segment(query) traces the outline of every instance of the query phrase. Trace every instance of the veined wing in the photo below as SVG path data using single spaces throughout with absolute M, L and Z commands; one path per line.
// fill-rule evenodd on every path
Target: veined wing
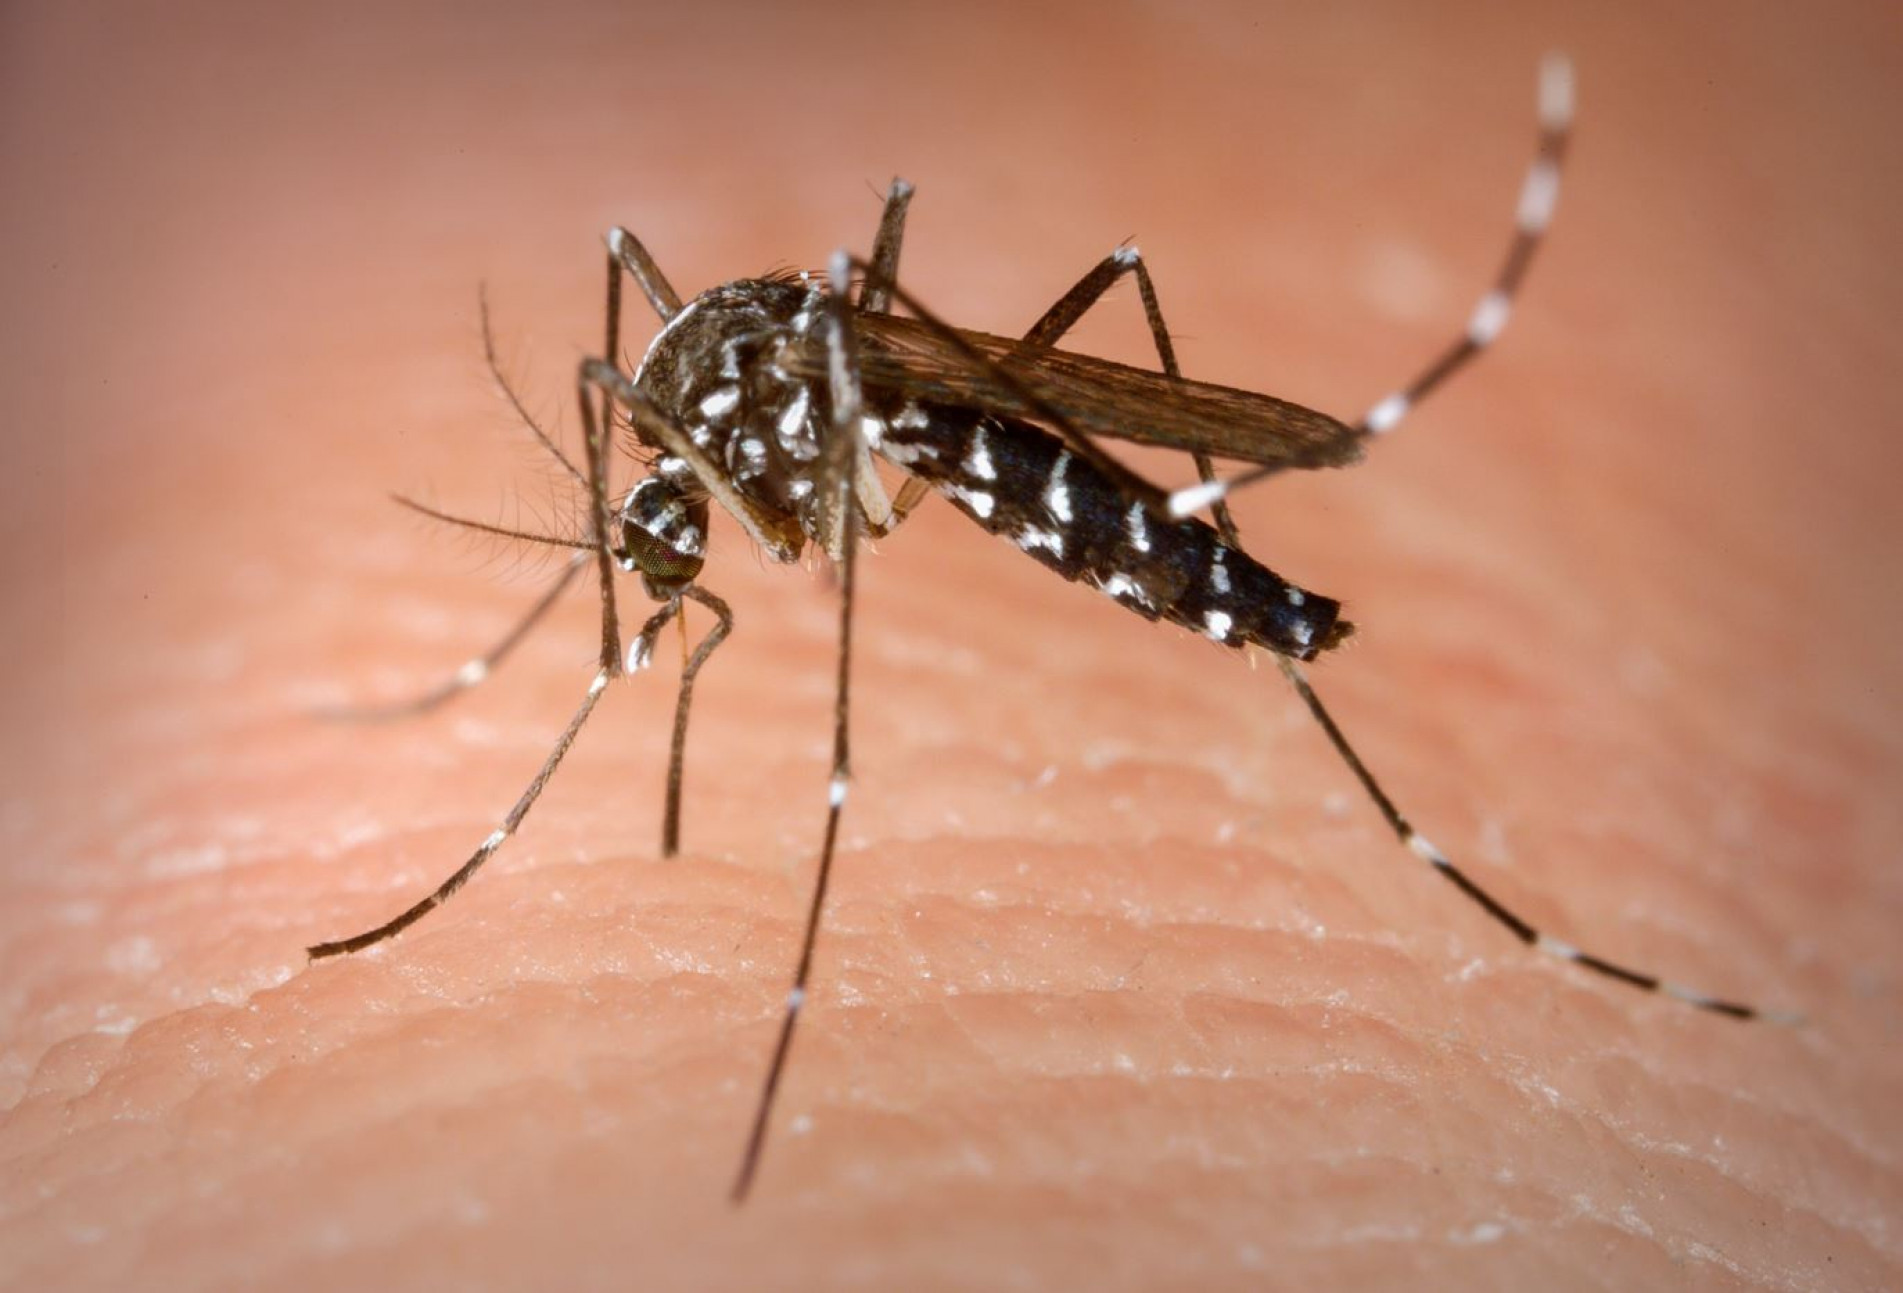
M 1163 373 L 975 331 L 957 330 L 977 359 L 929 324 L 906 316 L 855 315 L 863 379 L 868 390 L 933 403 L 980 409 L 1038 422 L 1041 413 L 1023 394 L 1024 387 L 1087 434 L 1288 469 L 1315 469 L 1352 464 L 1361 458 L 1360 438 L 1352 428 L 1327 415 L 1275 397 L 1215 384 L 1172 378 Z M 823 373 L 824 355 L 801 359 Z

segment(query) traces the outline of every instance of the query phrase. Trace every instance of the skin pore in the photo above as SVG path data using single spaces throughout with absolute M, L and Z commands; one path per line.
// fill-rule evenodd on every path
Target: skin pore
M 1895 47 L 1882 16 L 1841 12 L 1834 30 L 1741 18 L 1720 48 L 1694 20 L 1348 18 L 1274 31 L 1252 17 L 914 20 L 876 9 L 817 25 L 756 10 L 667 18 L 265 27 L 216 5 L 168 20 L 17 19 L 6 171 L 33 180 L 11 310 L 5 899 L 0 906 L 0 1283 L 43 1287 L 965 1285 L 1389 1284 L 1878 1286 L 1898 1279 L 1897 1113 L 1898 721 L 1894 394 L 1897 168 L 1878 165 L 1895 77 L 1845 52 Z M 738 622 L 697 689 L 682 857 L 656 859 L 677 649 L 608 694 L 522 831 L 455 900 L 378 952 L 307 967 L 301 949 L 389 918 L 460 864 L 527 783 L 592 679 L 596 618 L 586 579 L 484 687 L 411 724 L 338 726 L 312 709 L 420 691 L 499 637 L 556 574 L 558 560 L 474 541 L 388 506 L 388 489 L 488 522 L 570 524 L 566 493 L 483 372 L 475 290 L 487 283 L 505 370 L 574 448 L 573 365 L 600 342 L 601 229 L 628 222 L 682 291 L 867 244 L 892 172 L 918 182 L 903 270 L 922 299 L 961 324 L 1019 331 L 1122 237 L 1138 233 L 1188 372 L 1356 416 L 1460 327 L 1503 242 L 1532 136 L 1532 69 L 1553 43 L 1580 67 L 1580 132 L 1553 236 L 1498 347 L 1356 470 L 1274 482 L 1236 500 L 1245 539 L 1278 572 L 1346 601 L 1363 634 L 1311 675 L 1392 795 L 1453 858 L 1540 927 L 1619 961 L 1812 1018 L 1801 1030 L 1734 1024 L 1608 984 L 1524 950 L 1396 844 L 1277 675 L 1057 581 L 933 500 L 860 565 L 852 794 L 816 977 L 754 1199 L 737 1215 L 724 1202 L 788 980 L 824 815 L 837 601 L 823 574 L 763 563 L 719 516 L 705 578 Z M 1148 363 L 1134 291 L 1116 291 L 1078 332 L 1078 348 Z M 1140 470 L 1180 485 L 1186 461 L 1135 453 Z M 635 355 L 652 327 L 632 296 L 625 317 Z M 652 606 L 623 582 L 625 633 Z

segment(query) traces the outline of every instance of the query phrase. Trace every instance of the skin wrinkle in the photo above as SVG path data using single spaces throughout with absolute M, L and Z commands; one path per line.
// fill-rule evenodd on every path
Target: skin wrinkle
M 948 1286 L 1647 1287 L 1698 1279 L 1778 1289 L 1901 1283 L 1896 964 L 1896 638 L 1893 397 L 1866 376 L 1896 369 L 1892 170 L 1869 163 L 1896 108 L 1885 18 L 1846 8 L 1828 25 L 1740 10 L 1720 51 L 1696 15 L 1311 16 L 981 13 L 947 26 L 875 6 L 828 23 L 759 8 L 739 43 L 729 14 L 595 13 L 596 43 L 527 16 L 466 16 L 451 52 L 427 19 L 247 19 L 210 2 L 180 18 L 23 17 L 1 114 L 0 162 L 34 194 L 6 322 L 17 371 L 0 519 L 49 542 L 1 544 L 12 615 L 0 845 L 0 1285 L 55 1288 Z M 526 405 L 573 437 L 572 362 L 599 344 L 600 230 L 626 220 L 685 293 L 766 263 L 866 247 L 892 169 L 919 181 L 903 281 L 953 321 L 1021 330 L 1122 235 L 1137 230 L 1191 375 L 1282 393 L 1351 418 L 1464 324 L 1505 234 L 1531 135 L 1533 61 L 1563 42 L 1581 69 L 1581 128 L 1554 229 L 1497 348 L 1349 472 L 1278 482 L 1237 499 L 1247 545 L 1288 575 L 1347 601 L 1365 634 L 1313 677 L 1403 809 L 1459 864 L 1554 936 L 1694 985 L 1814 1012 L 1796 1033 L 1697 1016 L 1524 951 L 1391 840 L 1276 675 L 1070 590 L 931 499 L 862 566 L 853 787 L 814 987 L 755 1201 L 737 1218 L 722 1203 L 786 981 L 823 813 L 835 603 L 825 579 L 769 565 L 719 516 L 706 579 L 739 619 L 696 696 L 682 859 L 654 857 L 675 653 L 607 696 L 541 804 L 466 892 L 374 954 L 307 969 L 300 947 L 391 916 L 467 857 L 531 776 L 593 670 L 592 593 L 580 588 L 492 679 L 427 720 L 350 729 L 310 719 L 313 704 L 392 699 L 440 678 L 495 640 L 553 571 L 495 584 L 498 556 L 384 504 L 393 489 L 480 519 L 564 512 L 481 362 L 478 281 Z M 1115 291 L 1078 332 L 1079 349 L 1147 363 L 1135 291 Z M 902 94 L 822 67 L 902 66 Z M 1195 479 L 1184 461 L 1131 456 L 1169 486 Z M 638 354 L 653 324 L 631 292 L 625 347 Z M 1724 160 L 1749 153 L 1781 181 L 1762 190 Z M 694 92 L 717 50 L 728 94 Z

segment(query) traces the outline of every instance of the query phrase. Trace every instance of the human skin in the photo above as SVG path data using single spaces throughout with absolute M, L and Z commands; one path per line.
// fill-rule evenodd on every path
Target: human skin
M 1897 22 L 1877 7 L 1796 18 L 1427 11 L 1129 13 L 672 11 L 297 19 L 206 7 L 7 18 L 0 114 L 8 219 L 5 796 L 0 953 L 0 1285 L 41 1288 L 1102 1286 L 1880 1287 L 1900 1282 L 1899 880 L 1898 449 Z M 891 174 L 917 182 L 904 274 L 945 315 L 997 333 L 1023 327 L 1126 234 L 1139 236 L 1189 373 L 1356 415 L 1452 335 L 1493 269 L 1531 142 L 1534 61 L 1559 44 L 1580 68 L 1581 125 L 1557 222 L 1502 344 L 1353 472 L 1278 481 L 1238 502 L 1251 549 L 1290 579 L 1344 599 L 1362 634 L 1312 673 L 1389 791 L 1434 840 L 1535 924 L 1610 957 L 1809 1018 L 1800 1028 L 1736 1024 L 1610 984 L 1525 950 L 1397 845 L 1276 675 L 1060 583 L 934 500 L 861 565 L 851 799 L 811 997 L 754 1198 L 739 1212 L 726 1199 L 793 962 L 824 814 L 837 595 L 819 573 L 767 565 L 719 521 L 705 579 L 739 618 L 697 693 L 682 857 L 656 858 L 675 658 L 611 692 L 519 836 L 449 906 L 373 953 L 309 966 L 301 949 L 384 921 L 456 867 L 526 785 L 592 677 L 597 611 L 584 588 L 486 686 L 413 724 L 339 726 L 312 709 L 416 692 L 501 635 L 554 568 L 415 520 L 384 500 L 396 488 L 487 521 L 557 517 L 547 472 L 482 369 L 474 296 L 486 282 L 508 372 L 573 444 L 573 364 L 599 344 L 603 227 L 634 226 L 682 291 L 868 243 Z M 1117 292 L 1075 344 L 1143 361 L 1135 296 Z M 1186 464 L 1140 454 L 1144 471 L 1180 483 Z

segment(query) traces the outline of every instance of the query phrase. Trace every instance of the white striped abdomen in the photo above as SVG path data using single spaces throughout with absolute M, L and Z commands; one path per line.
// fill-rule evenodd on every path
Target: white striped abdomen
M 1070 453 L 1059 439 L 1032 424 L 951 407 L 914 405 L 888 420 L 881 451 L 890 460 L 935 486 L 985 530 L 1002 536 L 1068 580 L 1088 582 L 1147 619 L 1166 619 L 1230 647 L 1255 644 L 1305 661 L 1338 644 L 1353 630 L 1339 618 L 1339 602 L 1292 586 L 1241 550 L 1224 545 L 1213 527 L 1196 519 L 1176 520 L 1133 499 L 1087 461 Z

